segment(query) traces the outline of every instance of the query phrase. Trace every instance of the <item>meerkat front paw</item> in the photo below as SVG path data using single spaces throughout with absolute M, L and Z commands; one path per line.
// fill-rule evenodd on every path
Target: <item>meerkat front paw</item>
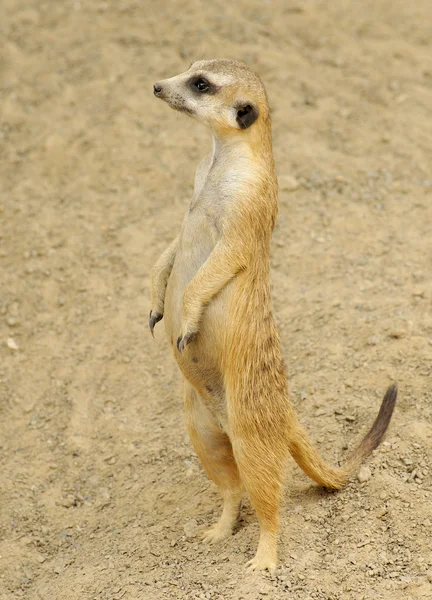
M 163 318 L 163 314 L 159 313 L 161 312 L 153 311 L 151 309 L 149 316 L 149 328 L 152 335 L 154 338 L 154 328 L 157 323 Z
M 197 333 L 198 332 L 189 332 L 191 333 L 182 334 L 178 337 L 177 342 L 177 348 L 180 353 L 183 351 L 187 344 L 188 345 L 194 339 Z

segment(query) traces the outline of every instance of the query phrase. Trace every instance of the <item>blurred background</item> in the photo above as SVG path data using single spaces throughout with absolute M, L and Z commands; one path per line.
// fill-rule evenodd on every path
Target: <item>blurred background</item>
M 0 21 L 0 600 L 96 599 L 311 599 L 432 598 L 432 479 L 430 470 L 432 401 L 432 119 L 432 9 L 430 0 L 239 1 L 137 1 L 1 0 Z M 267 88 L 272 109 L 275 155 L 280 184 L 280 213 L 273 240 L 272 263 L 274 310 L 283 341 L 292 398 L 308 431 L 328 461 L 341 461 L 374 417 L 387 384 L 397 379 L 401 398 L 385 444 L 368 463 L 363 477 L 337 495 L 317 490 L 293 464 L 288 465 L 280 549 L 280 567 L 274 577 L 245 575 L 244 565 L 255 550 L 259 527 L 247 499 L 236 535 L 214 548 L 203 547 L 199 533 L 219 516 L 220 498 L 197 461 L 183 423 L 180 377 L 159 323 L 154 341 L 147 330 L 150 268 L 177 232 L 192 191 L 195 165 L 211 146 L 210 132 L 153 97 L 152 83 L 185 70 L 197 58 L 229 57 L 244 60 L 259 73 Z

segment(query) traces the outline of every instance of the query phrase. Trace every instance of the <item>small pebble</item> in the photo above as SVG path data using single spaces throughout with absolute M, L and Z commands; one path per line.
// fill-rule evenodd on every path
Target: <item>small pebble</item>
M 371 476 L 371 472 L 369 468 L 368 467 L 363 465 L 360 469 L 357 477 L 359 482 L 363 483 L 369 480 Z
M 19 348 L 17 344 L 13 338 L 8 338 L 6 343 L 7 343 L 8 348 L 12 350 L 17 351 Z
M 345 177 L 341 175 L 336 175 L 334 179 L 336 183 L 347 183 L 347 181 Z
M 61 505 L 67 508 L 69 508 L 75 505 L 76 501 L 76 499 L 73 495 L 69 494 L 68 496 L 61 501 Z
M 195 519 L 191 519 L 185 524 L 184 529 L 185 534 L 188 539 L 190 539 L 196 537 L 196 530 L 198 526 L 198 524 L 196 520 Z
M 395 329 L 389 332 L 389 337 L 395 339 L 400 339 L 404 337 L 406 332 L 404 330 L 400 329 Z

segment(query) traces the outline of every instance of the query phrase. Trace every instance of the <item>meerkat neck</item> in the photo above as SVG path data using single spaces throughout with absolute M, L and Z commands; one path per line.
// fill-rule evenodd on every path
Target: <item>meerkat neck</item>
M 264 158 L 266 160 L 273 157 L 271 129 L 270 122 L 261 123 L 261 127 L 255 127 L 252 131 L 229 133 L 213 131 L 213 159 L 221 157 L 234 151 L 237 155 L 241 153 L 257 160 Z
M 212 154 L 213 160 L 220 158 L 224 155 L 229 154 L 233 151 L 237 152 L 247 152 L 248 144 L 246 140 L 240 135 L 219 135 L 215 133 L 213 135 L 213 149 Z

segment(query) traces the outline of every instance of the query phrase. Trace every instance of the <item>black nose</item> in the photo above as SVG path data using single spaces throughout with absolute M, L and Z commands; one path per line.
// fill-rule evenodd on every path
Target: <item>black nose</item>
M 156 83 L 155 85 L 154 83 L 154 95 L 159 96 L 161 94 L 162 90 L 162 86 L 160 84 Z

